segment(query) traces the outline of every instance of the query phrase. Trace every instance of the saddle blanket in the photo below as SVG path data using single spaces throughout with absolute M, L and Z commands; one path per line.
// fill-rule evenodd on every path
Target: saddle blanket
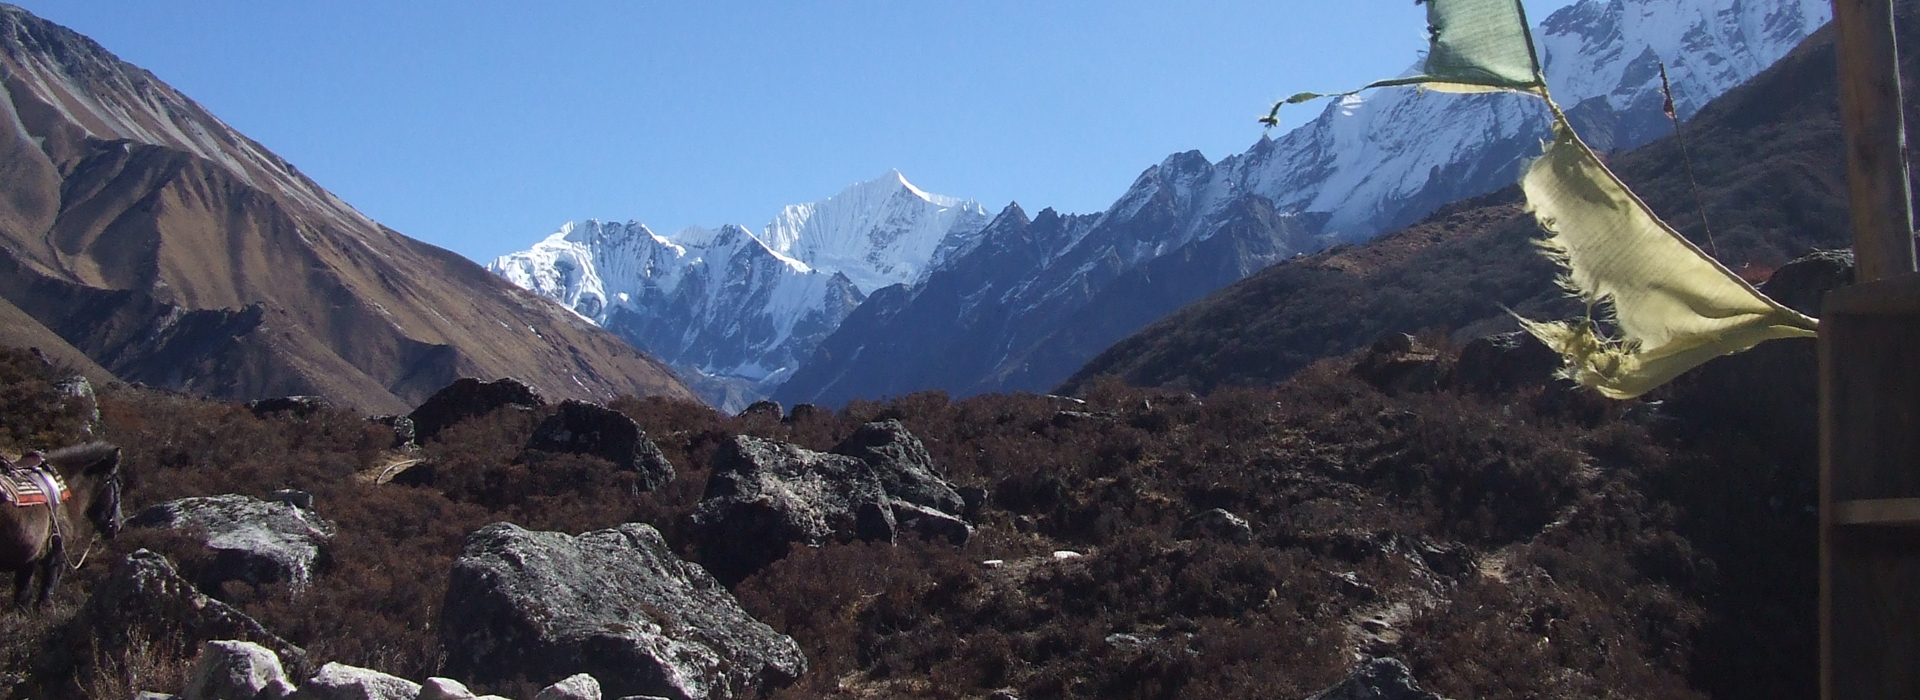
M 0 471 L 0 499 L 19 507 L 43 505 L 56 506 L 71 497 L 71 491 L 57 473 L 43 468 Z

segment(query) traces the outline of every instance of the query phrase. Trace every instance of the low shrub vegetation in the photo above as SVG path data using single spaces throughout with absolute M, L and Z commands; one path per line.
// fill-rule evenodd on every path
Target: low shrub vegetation
M 733 592 L 750 613 L 800 642 L 812 668 L 777 698 L 830 696 L 976 698 L 1005 687 L 1023 698 L 1301 698 L 1342 679 L 1360 655 L 1402 658 L 1426 688 L 1453 698 L 1805 697 L 1813 688 L 1811 467 L 1790 454 L 1749 449 L 1740 425 L 1705 424 L 1643 402 L 1622 406 L 1586 401 L 1557 386 L 1492 397 L 1440 390 L 1389 396 L 1349 376 L 1350 360 L 1326 360 L 1273 388 L 1220 388 L 1205 397 L 1091 381 L 1078 399 L 1020 394 L 953 399 L 937 391 L 779 418 L 722 416 L 702 406 L 624 397 L 611 405 L 640 423 L 679 472 L 663 489 L 634 495 L 631 476 L 597 458 L 521 451 L 545 410 L 503 410 L 457 425 L 410 454 L 389 449 L 390 432 L 345 409 L 258 418 L 243 407 L 121 385 L 102 389 L 103 435 L 126 449 L 128 511 L 184 496 L 304 489 L 338 530 L 326 564 L 305 591 L 230 583 L 212 592 L 310 653 L 312 664 L 337 661 L 421 680 L 440 669 L 436 620 L 448 572 L 468 533 L 491 521 L 575 533 L 636 521 L 654 524 L 682 556 L 698 561 L 686 520 L 701 498 L 715 450 L 734 434 L 749 434 L 826 451 L 866 421 L 897 418 L 920 438 L 951 482 L 986 497 L 966 547 L 916 539 L 803 548 L 738 582 Z M 94 658 L 76 611 L 110 564 L 139 546 L 166 553 L 188 576 L 207 561 L 188 538 L 134 529 L 95 552 L 45 609 L 0 616 L 0 697 L 74 697 L 173 682 L 192 659 L 145 650 L 139 679 Z M 60 372 L 23 353 L 0 354 L 0 450 L 74 441 L 80 427 L 49 390 Z M 1190 538 L 1184 520 L 1223 507 L 1251 524 L 1251 542 Z M 526 679 L 486 689 L 521 694 L 555 679 Z M 414 478 L 377 483 L 409 459 Z

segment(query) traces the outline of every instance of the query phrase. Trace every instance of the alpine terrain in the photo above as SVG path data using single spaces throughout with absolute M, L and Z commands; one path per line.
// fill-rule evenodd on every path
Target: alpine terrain
M 673 365 L 714 405 L 733 412 L 770 393 L 872 292 L 886 286 L 921 282 L 930 268 L 970 251 L 988 217 L 978 203 L 922 192 L 895 170 L 819 202 L 788 206 L 757 235 L 739 226 L 691 227 L 666 237 L 633 220 L 621 225 L 593 220 L 568 224 L 532 248 L 496 259 L 489 268 L 511 282 L 557 301 Z
M 232 399 L 316 393 L 366 411 L 401 412 L 461 375 L 514 376 L 552 397 L 603 399 L 622 394 L 692 396 L 666 367 L 544 299 L 502 282 L 466 259 L 380 226 L 146 71 L 118 59 L 93 41 L 14 7 L 0 4 L 0 319 L 0 342 L 33 346 L 93 374 Z
M 818 347 L 818 352 L 774 395 L 782 401 L 825 403 L 938 388 L 963 396 L 996 391 L 1045 389 L 1066 378 L 1097 352 L 1172 310 L 1281 259 L 1405 226 L 1451 202 L 1512 184 L 1523 161 L 1537 152 L 1548 125 L 1544 108 L 1535 98 L 1504 94 L 1458 95 L 1389 87 L 1330 103 L 1315 121 L 1215 163 L 1196 152 L 1176 154 L 1141 174 L 1131 189 L 1103 213 L 1089 216 L 1029 215 L 1013 206 L 988 226 L 977 249 L 937 267 L 921 284 L 879 291 Z M 1830 10 L 1823 0 L 1586 0 L 1553 13 L 1535 28 L 1552 91 L 1592 143 L 1615 150 L 1640 145 L 1671 129 L 1661 111 L 1659 64 L 1665 61 L 1682 117 L 1763 69 L 1824 23 Z

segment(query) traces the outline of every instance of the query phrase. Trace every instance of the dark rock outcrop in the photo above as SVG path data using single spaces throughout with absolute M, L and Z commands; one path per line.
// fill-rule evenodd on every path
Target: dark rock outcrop
M 830 416 L 831 412 L 816 405 L 807 403 L 801 403 L 792 406 L 784 420 L 789 423 L 806 421 L 825 416 Z
M 964 546 L 973 536 L 974 528 L 957 516 L 932 508 L 901 500 L 893 500 L 890 506 L 899 530 L 913 532 L 926 539 L 944 539 L 956 546 Z
M 618 411 L 582 401 L 568 400 L 561 404 L 557 411 L 539 424 L 525 446 L 528 450 L 596 456 L 613 463 L 616 467 L 639 474 L 638 491 L 651 491 L 671 481 L 675 474 L 675 469 L 658 447 L 634 421 Z
M 369 422 L 387 427 L 393 431 L 393 440 L 389 445 L 393 448 L 401 448 L 416 444 L 417 433 L 415 424 L 409 417 L 401 415 L 382 415 L 369 418 Z
M 1380 338 L 1363 354 L 1353 369 L 1354 375 L 1388 394 L 1430 390 L 1436 387 L 1440 378 L 1439 354 L 1407 334 L 1391 333 Z
M 1562 363 L 1559 355 L 1524 330 L 1475 338 L 1463 347 L 1448 380 L 1453 385 L 1488 394 L 1505 392 L 1524 386 L 1549 382 Z
M 1376 658 L 1364 662 L 1345 679 L 1337 684 L 1311 696 L 1306 700 L 1445 700 L 1441 696 L 1420 689 L 1407 666 L 1401 661 L 1391 658 Z
M 416 440 L 423 442 L 436 436 L 443 430 L 462 420 L 487 414 L 497 409 L 513 406 L 532 408 L 544 406 L 547 401 L 525 384 L 510 378 L 504 378 L 491 382 L 484 382 L 476 378 L 464 377 L 438 391 L 406 416 L 413 422 Z
M 776 420 L 781 420 L 784 412 L 780 403 L 768 400 L 760 400 L 752 403 L 738 414 L 739 418 L 770 418 Z
M 966 511 L 965 501 L 939 472 L 923 444 L 896 419 L 865 424 L 832 449 L 832 453 L 859 458 L 873 468 L 885 491 L 890 497 L 956 515 Z
M 896 525 L 887 492 L 872 466 L 859 459 L 843 455 L 811 451 L 789 444 L 741 435 L 722 444 L 716 454 L 704 499 L 692 515 L 693 535 L 706 566 L 723 581 L 735 581 L 786 555 L 792 545 L 816 546 L 830 541 L 893 540 Z
M 226 495 L 180 499 L 151 506 L 128 521 L 129 526 L 166 528 L 193 534 L 215 555 L 212 562 L 200 573 L 198 584 L 209 591 L 226 581 L 242 581 L 254 584 L 285 582 L 299 588 L 309 582 L 335 531 L 330 523 L 288 502 L 263 501 L 242 495 Z
M 246 402 L 247 408 L 257 417 L 263 418 L 278 414 L 283 414 L 296 418 L 307 418 L 331 407 L 331 403 L 323 397 L 307 395 L 289 396 L 258 399 Z
M 1850 249 L 1815 250 L 1790 261 L 1776 270 L 1761 287 L 1761 291 L 1777 302 L 1808 315 L 1818 317 L 1824 293 L 1832 289 L 1852 284 L 1855 278 L 1854 255 Z
M 1224 509 L 1215 508 L 1195 515 L 1183 522 L 1180 528 L 1180 536 L 1185 539 L 1210 539 L 1250 545 L 1254 537 L 1250 524 L 1243 518 Z
M 451 575 L 440 622 L 446 673 L 485 682 L 516 675 L 551 678 L 585 672 L 597 679 L 609 697 L 650 694 L 683 700 L 753 696 L 804 674 L 807 663 L 796 642 L 748 616 L 720 583 L 699 566 L 679 559 L 650 525 L 634 524 L 578 535 L 528 531 L 508 523 L 495 523 L 472 533 Z
M 181 577 L 165 557 L 141 548 L 114 566 L 107 578 L 95 587 L 80 616 L 103 652 L 129 649 L 130 645 L 162 642 L 180 645 L 179 652 L 188 656 L 204 642 L 222 640 L 250 641 L 274 652 L 284 664 L 297 670 L 305 666 L 306 651 L 267 631 L 256 621 L 223 602 L 208 597 Z

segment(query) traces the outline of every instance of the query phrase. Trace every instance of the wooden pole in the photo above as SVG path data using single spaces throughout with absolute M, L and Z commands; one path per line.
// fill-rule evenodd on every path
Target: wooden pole
M 1920 698 L 1920 274 L 1916 274 L 1911 200 L 1892 0 L 1833 0 L 1837 34 L 1841 117 L 1848 158 L 1857 284 L 1830 291 L 1824 300 L 1819 336 L 1821 437 L 1820 492 L 1820 696 L 1826 700 L 1886 700 Z
M 1835 26 L 1838 33 L 1838 66 L 1842 124 L 1848 155 L 1857 281 L 1871 281 L 1916 270 L 1904 123 L 1893 18 L 1892 0 L 1833 0 Z

